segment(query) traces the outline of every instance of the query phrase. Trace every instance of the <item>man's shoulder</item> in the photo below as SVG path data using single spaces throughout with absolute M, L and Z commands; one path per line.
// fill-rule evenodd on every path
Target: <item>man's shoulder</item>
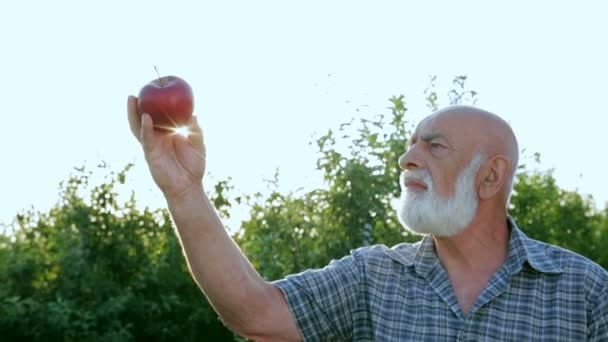
M 582 277 L 588 282 L 594 283 L 597 286 L 608 287 L 608 271 L 595 262 L 584 256 L 576 252 L 559 246 L 536 240 L 528 239 L 527 243 L 534 246 L 537 250 L 542 251 L 542 253 L 558 267 L 560 268 L 562 273 Z
M 384 244 L 379 244 L 368 246 L 360 247 L 350 252 L 356 258 L 367 264 L 372 263 L 391 263 L 396 262 L 407 266 L 413 264 L 417 252 L 420 245 L 421 241 L 410 243 L 407 242 L 400 243 L 391 247 Z

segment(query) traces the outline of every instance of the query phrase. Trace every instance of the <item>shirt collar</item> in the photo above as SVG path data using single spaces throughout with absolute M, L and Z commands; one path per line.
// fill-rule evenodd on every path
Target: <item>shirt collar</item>
M 529 238 L 525 233 L 520 230 L 512 217 L 507 218 L 508 223 L 511 228 L 511 236 L 509 246 L 508 257 L 506 265 L 508 272 L 512 275 L 520 272 L 526 262 L 530 266 L 535 270 L 542 273 L 559 273 L 563 272 L 562 268 L 546 253 L 546 249 L 549 245 L 543 243 Z
M 508 273 L 512 275 L 519 273 L 526 263 L 535 270 L 542 273 L 559 273 L 563 272 L 562 268 L 554 262 L 545 251 L 548 245 L 529 238 L 519 229 L 513 218 L 509 216 L 507 219 L 508 224 L 511 229 L 507 260 L 505 266 Z M 394 260 L 406 266 L 415 268 L 416 273 L 425 278 L 439 261 L 436 255 L 433 238 L 430 236 L 426 236 L 421 240 L 411 245 L 407 244 L 400 244 L 389 250 L 389 256 Z

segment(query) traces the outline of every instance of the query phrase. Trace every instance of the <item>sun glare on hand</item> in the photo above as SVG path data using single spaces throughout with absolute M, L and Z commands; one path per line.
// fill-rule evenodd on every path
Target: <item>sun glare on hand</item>
M 189 128 L 186 126 L 181 126 L 183 127 L 178 127 L 173 129 L 174 133 L 186 137 L 190 134 Z

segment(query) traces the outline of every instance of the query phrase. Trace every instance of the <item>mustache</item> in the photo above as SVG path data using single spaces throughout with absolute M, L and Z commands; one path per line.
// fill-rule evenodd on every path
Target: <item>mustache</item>
M 424 184 L 427 188 L 432 189 L 432 179 L 429 172 L 425 170 L 414 170 L 412 171 L 403 171 L 400 176 L 401 180 L 400 183 L 402 187 L 409 182 L 418 182 Z

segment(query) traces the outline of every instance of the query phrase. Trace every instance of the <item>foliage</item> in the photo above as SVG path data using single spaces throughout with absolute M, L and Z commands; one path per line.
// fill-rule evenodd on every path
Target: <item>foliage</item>
M 190 277 L 167 210 L 137 209 L 134 193 L 124 204 L 118 202 L 118 189 L 124 182 L 130 165 L 118 173 L 111 172 L 105 181 L 95 187 L 89 184 L 93 172 L 80 168 L 62 185 L 57 205 L 47 213 L 26 212 L 18 215 L 10 234 L 0 235 L 0 336 L 7 340 L 81 340 L 104 341 L 142 340 L 193 340 L 228 341 L 242 340 L 226 330 Z M 319 155 L 316 167 L 323 175 L 326 187 L 295 193 L 281 193 L 278 189 L 278 173 L 271 182 L 268 196 L 259 194 L 230 198 L 230 179 L 217 182 L 212 200 L 221 215 L 227 218 L 235 203 L 248 202 L 251 216 L 233 237 L 264 278 L 271 280 L 309 268 L 320 267 L 362 245 L 381 243 L 388 245 L 419 239 L 401 228 L 392 205 L 400 193 L 398 159 L 405 150 L 410 133 L 406 128 L 408 111 L 404 95 L 390 97 L 389 113 L 344 124 L 315 140 Z M 510 213 L 531 237 L 572 249 L 608 267 L 608 208 L 601 212 L 595 208 L 592 199 L 559 188 L 550 172 L 531 172 L 522 167 L 517 177 L 511 202 Z M 475 103 L 477 94 L 466 89 L 464 75 L 455 78 L 447 97 L 450 104 Z M 433 77 L 425 95 L 430 110 L 440 107 Z M 107 166 L 101 164 L 99 172 L 108 172 Z
M 558 187 L 552 173 L 548 172 L 525 172 L 517 174 L 517 181 L 514 186 L 514 193 L 510 202 L 510 214 L 516 218 L 518 223 L 530 237 L 569 249 L 590 258 L 604 267 L 608 269 L 608 208 L 602 212 L 597 210 L 591 198 L 581 196 L 578 192 L 564 190 Z
M 313 190 L 297 197 L 293 194 L 282 195 L 275 188 L 266 199 L 257 198 L 252 205 L 251 219 L 243 223 L 241 233 L 236 240 L 266 278 L 275 278 L 311 267 L 320 267 L 332 259 L 341 257 L 352 248 L 381 241 L 390 244 L 416 239 L 401 228 L 390 203 L 399 195 L 399 169 L 396 163 L 406 146 L 405 114 L 407 110 L 402 96 L 391 98 L 391 115 L 389 122 L 382 114 L 373 120 L 362 119 L 359 127 L 353 127 L 353 122 L 341 125 L 336 134 L 331 130 L 316 140 L 320 155 L 316 167 L 323 172 L 328 188 Z M 344 139 L 351 139 L 349 151 L 339 152 L 336 145 L 337 135 Z
M 284 195 L 275 190 L 266 199 L 256 198 L 257 202 L 252 205 L 252 218 L 243 224 L 237 240 L 243 250 L 267 279 L 273 279 L 309 268 L 325 266 L 331 259 L 340 258 L 359 246 L 380 243 L 390 246 L 401 242 L 418 240 L 419 236 L 402 229 L 392 204 L 400 195 L 398 158 L 407 150 L 407 142 L 411 132 L 407 130 L 407 119 L 408 109 L 403 95 L 390 97 L 389 117 L 381 114 L 372 119 L 361 118 L 356 126 L 354 120 L 341 125 L 335 133 L 332 129 L 315 141 L 320 151 L 316 169 L 322 171 L 327 188 L 311 191 L 299 196 L 292 194 Z M 477 94 L 473 91 L 468 91 L 465 86 L 466 76 L 459 76 L 454 79 L 452 89 L 448 92 L 449 104 L 475 103 Z M 436 78 L 432 76 L 430 87 L 425 90 L 428 107 L 433 110 L 439 105 L 435 84 Z M 344 152 L 340 148 L 344 141 L 348 147 Z
M 15 234 L 11 237 L 3 236 L 0 245 L 0 336 L 8 340 L 81 340 L 104 341 L 151 340 L 161 341 L 178 340 L 194 340 L 207 337 L 213 340 L 233 339 L 233 335 L 225 329 L 189 275 L 167 211 L 137 210 L 134 195 L 125 203 L 118 204 L 116 187 L 124 182 L 129 166 L 117 174 L 111 173 L 111 179 L 92 188 L 88 202 L 79 194 L 88 184 L 91 173 L 79 168 L 61 188 L 60 202 L 46 214 L 26 213 L 17 216 Z

